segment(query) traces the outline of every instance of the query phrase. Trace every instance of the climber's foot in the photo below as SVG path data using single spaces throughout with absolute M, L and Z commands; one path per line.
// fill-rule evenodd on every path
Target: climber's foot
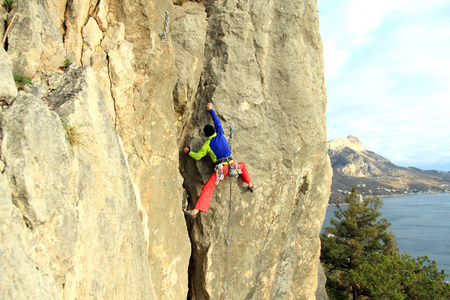
M 198 212 L 199 211 L 195 209 L 193 210 L 187 210 L 183 209 L 184 214 L 189 216 L 193 218 L 194 220 L 197 216 Z

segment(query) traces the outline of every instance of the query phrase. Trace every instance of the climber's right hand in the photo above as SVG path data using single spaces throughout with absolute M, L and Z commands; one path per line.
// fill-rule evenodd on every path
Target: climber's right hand
M 187 154 L 190 150 L 190 148 L 186 146 L 184 149 L 184 153 L 186 153 Z
M 212 103 L 208 103 L 206 106 L 206 110 L 209 111 L 212 109 Z

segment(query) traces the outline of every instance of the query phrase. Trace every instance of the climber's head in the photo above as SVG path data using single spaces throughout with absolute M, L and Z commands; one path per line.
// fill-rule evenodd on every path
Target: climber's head
M 211 125 L 206 125 L 204 128 L 204 132 L 207 137 L 208 137 L 212 136 L 215 132 L 215 130 L 213 126 Z

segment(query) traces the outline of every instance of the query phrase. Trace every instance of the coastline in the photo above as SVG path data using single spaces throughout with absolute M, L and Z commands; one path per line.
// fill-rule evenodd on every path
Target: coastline
M 363 198 L 378 198 L 382 199 L 387 198 L 393 198 L 403 196 L 425 195 L 432 194 L 450 194 L 450 191 L 441 192 L 437 191 L 431 191 L 429 192 L 406 193 L 394 193 L 387 195 L 388 194 L 372 195 L 362 195 Z M 333 200 L 336 200 L 330 197 L 328 205 L 330 207 L 335 207 L 338 205 L 334 202 L 330 202 Z M 340 207 L 341 206 L 348 206 L 348 203 L 344 202 L 339 202 Z M 340 199 L 335 199 L 338 200 Z

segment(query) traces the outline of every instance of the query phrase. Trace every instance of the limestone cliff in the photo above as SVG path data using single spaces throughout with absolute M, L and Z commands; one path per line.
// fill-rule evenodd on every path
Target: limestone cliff
M 226 279 L 226 250 L 225 231 L 231 231 L 228 291 L 230 299 L 310 299 L 316 296 L 320 247 L 318 238 L 330 191 L 331 170 L 327 152 L 325 116 L 326 100 L 316 1 L 290 0 L 185 2 L 182 7 L 169 0 L 60 0 L 38 1 L 16 0 L 10 11 L 3 10 L 0 15 L 5 43 L 0 51 L 1 81 L 1 161 L 0 191 L 1 195 L 0 292 L 2 298 L 37 298 L 58 299 L 93 298 L 180 299 L 224 299 Z M 256 189 L 252 195 L 234 178 L 231 227 L 227 223 L 231 179 L 227 178 L 216 188 L 209 213 L 191 221 L 183 216 L 181 208 L 193 205 L 213 169 L 209 160 L 193 161 L 181 152 L 183 145 L 199 148 L 204 140 L 201 128 L 210 121 L 203 106 L 212 101 L 225 129 L 234 122 L 233 156 L 247 164 Z M 12 74 L 30 77 L 33 82 L 18 93 Z M 78 140 L 69 144 L 70 133 Z

